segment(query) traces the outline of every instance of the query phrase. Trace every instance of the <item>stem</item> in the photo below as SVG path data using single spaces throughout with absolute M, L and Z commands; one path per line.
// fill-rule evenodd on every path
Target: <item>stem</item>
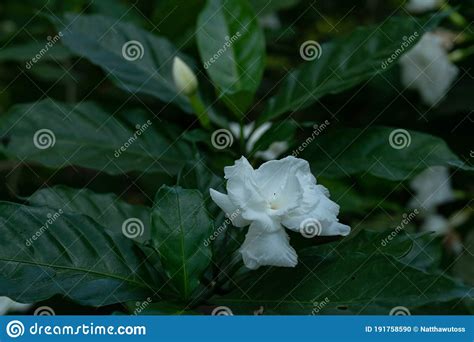
M 209 129 L 211 128 L 209 116 L 206 109 L 204 104 L 197 93 L 196 93 L 190 96 L 189 97 L 190 103 L 200 123 L 204 128 Z
M 449 19 L 451 20 L 451 22 L 460 27 L 464 28 L 468 25 L 468 21 L 457 11 L 452 8 L 449 4 L 445 2 L 443 5 L 443 9 L 447 10 L 445 11 L 449 11 L 452 13 L 449 15 Z
M 240 122 L 240 146 L 241 154 L 244 155 L 245 153 L 245 143 L 244 130 L 243 119 L 241 119 Z
M 451 62 L 458 62 L 464 59 L 469 56 L 474 54 L 474 46 L 472 46 L 465 49 L 459 49 L 454 51 L 449 54 L 449 58 Z

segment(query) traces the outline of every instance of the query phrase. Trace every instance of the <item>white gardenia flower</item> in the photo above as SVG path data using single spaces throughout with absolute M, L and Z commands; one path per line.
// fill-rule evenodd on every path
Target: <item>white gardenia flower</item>
M 448 91 L 451 85 L 458 75 L 459 69 L 449 59 L 447 52 L 444 47 L 442 39 L 435 34 L 431 33 L 426 33 L 415 46 L 415 47 L 400 58 L 402 83 L 408 88 L 418 90 L 425 104 L 430 106 L 434 106 L 442 100 Z
M 9 298 L 10 297 L 1 296 L 0 299 L 0 316 L 4 315 L 9 312 L 11 311 L 15 311 L 22 312 L 27 311 L 31 306 L 31 304 L 26 304 L 18 303 Z
M 256 143 L 271 127 L 273 123 L 267 122 L 263 124 L 254 130 L 255 122 L 251 122 L 243 127 L 243 135 L 244 139 L 248 139 L 246 146 L 246 152 L 248 153 L 252 152 L 254 147 Z M 276 141 L 271 144 L 267 150 L 263 151 L 257 151 L 255 154 L 256 157 L 266 161 L 275 159 L 288 150 L 289 146 L 286 141 Z M 233 122 L 229 124 L 230 132 L 238 139 L 240 139 L 240 124 Z
M 241 157 L 234 165 L 224 168 L 225 176 L 227 180 L 227 195 L 210 188 L 210 194 L 213 200 L 227 215 L 231 219 L 234 226 L 239 227 L 250 226 L 244 242 L 240 249 L 245 266 L 253 270 L 264 265 L 286 267 L 294 267 L 297 263 L 297 254 L 290 244 L 285 228 L 305 234 L 307 229 L 313 229 L 315 235 L 327 236 L 340 235 L 344 236 L 350 234 L 350 227 L 338 222 L 339 206 L 329 199 L 329 191 L 323 186 L 317 184 L 307 161 L 290 156 L 283 159 L 270 161 L 263 164 L 255 171 L 245 157 Z
M 415 177 L 410 183 L 410 187 L 416 192 L 410 203 L 410 207 L 415 208 L 421 208 L 427 212 L 435 213 L 437 206 L 450 202 L 454 199 L 454 193 L 449 175 L 449 169 L 443 166 L 434 166 L 428 168 Z
M 441 1 L 439 0 L 410 0 L 406 6 L 407 10 L 413 13 L 420 13 L 428 11 L 437 9 L 441 5 Z
M 183 60 L 178 57 L 174 57 L 173 64 L 172 73 L 174 82 L 178 92 L 183 93 L 188 96 L 190 96 L 196 93 L 198 86 L 198 82 L 196 77 L 194 73 L 191 69 Z

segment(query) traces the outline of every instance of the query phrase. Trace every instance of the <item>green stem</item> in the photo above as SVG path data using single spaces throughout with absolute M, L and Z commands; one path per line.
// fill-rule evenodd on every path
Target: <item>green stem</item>
M 200 123 L 204 128 L 209 129 L 211 128 L 209 116 L 206 109 L 204 104 L 197 93 L 196 94 L 189 96 L 189 99 L 192 107 L 194 111 L 197 116 Z
M 459 49 L 454 51 L 449 54 L 449 57 L 450 61 L 455 62 L 453 63 L 461 61 L 467 57 L 474 54 L 474 46 L 472 46 L 464 49 Z
M 449 11 L 452 13 L 449 15 L 449 19 L 451 20 L 451 22 L 460 27 L 464 28 L 468 25 L 468 21 L 457 11 L 452 8 L 448 3 L 444 3 L 443 5 L 443 9 L 447 10 L 445 11 Z

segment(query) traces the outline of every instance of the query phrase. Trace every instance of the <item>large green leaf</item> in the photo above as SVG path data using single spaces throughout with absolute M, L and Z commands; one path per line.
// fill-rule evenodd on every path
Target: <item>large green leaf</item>
M 172 102 L 180 106 L 184 110 L 190 113 L 190 107 L 188 99 L 176 90 L 172 76 L 172 67 L 173 59 L 177 54 L 177 50 L 168 40 L 158 37 L 131 24 L 125 23 L 119 20 L 98 15 L 78 15 L 67 14 L 60 20 L 54 20 L 57 29 L 63 32 L 62 43 L 68 47 L 77 54 L 86 58 L 95 64 L 106 70 L 111 79 L 121 88 L 133 93 L 140 93 L 154 96 L 165 102 Z
M 197 40 L 202 62 L 212 80 L 230 109 L 240 117 L 244 114 L 250 104 L 262 78 L 265 62 L 265 45 L 264 36 L 251 5 L 245 0 L 208 0 L 207 5 L 198 18 Z
M 200 278 L 211 262 L 211 248 L 205 245 L 204 241 L 209 238 L 212 231 L 212 222 L 208 216 L 202 194 L 197 190 L 189 190 L 178 187 L 171 187 L 163 186 L 157 193 L 152 214 L 152 242 L 160 254 L 163 267 L 171 282 L 183 299 L 189 299 L 194 291 L 200 284 Z
M 125 233 L 130 237 L 140 242 L 144 242 L 150 238 L 150 208 L 144 206 L 128 204 L 120 199 L 114 194 L 99 194 L 87 189 L 75 189 L 62 186 L 55 186 L 57 187 L 40 189 L 28 198 L 29 205 L 39 206 L 47 206 L 51 208 L 61 208 L 64 212 L 79 213 L 88 216 L 112 232 Z
M 104 228 L 88 217 L 45 207 L 30 207 L 12 203 L 0 202 L 0 290 L 0 294 L 22 302 L 36 302 L 47 299 L 54 295 L 63 295 L 81 304 L 99 306 L 133 300 L 140 300 L 155 295 L 155 290 L 161 286 L 157 270 L 147 260 L 144 254 L 133 241 L 118 233 L 107 232 Z
M 50 48 L 46 45 L 49 41 L 43 42 L 37 42 L 14 45 L 0 50 L 0 61 L 7 61 L 11 60 L 18 61 L 30 61 L 33 57 L 37 58 L 36 55 L 42 56 L 38 60 L 43 62 L 48 61 L 52 61 L 63 60 L 74 56 L 74 54 L 69 51 L 70 50 L 58 43 L 54 45 Z
M 366 129 L 345 128 L 332 130 L 324 134 L 308 145 L 300 156 L 309 161 L 314 173 L 328 177 L 341 177 L 364 172 L 383 178 L 394 180 L 402 180 L 416 176 L 418 172 L 430 166 L 442 165 L 469 170 L 474 170 L 463 162 L 453 153 L 442 139 L 420 132 L 396 129 L 387 127 L 373 127 Z
M 388 314 L 391 309 L 397 306 L 403 306 L 411 309 L 431 303 L 445 302 L 466 296 L 470 289 L 443 275 L 436 273 L 430 274 L 402 263 L 398 260 L 411 250 L 414 238 L 401 233 L 387 244 L 381 242 L 392 232 L 376 233 L 362 232 L 353 238 L 327 245 L 309 248 L 299 253 L 299 265 L 295 268 L 266 268 L 253 272 L 247 272 L 245 276 L 238 280 L 234 290 L 230 294 L 214 298 L 213 303 L 228 306 L 236 313 L 250 313 L 262 305 L 267 313 L 289 314 L 342 313 L 361 314 Z
M 305 63 L 287 76 L 277 94 L 271 98 L 259 122 L 263 122 L 276 117 L 288 111 L 297 111 L 310 105 L 315 102 L 324 95 L 337 93 L 347 89 L 359 83 L 369 80 L 373 77 L 396 64 L 386 62 L 397 52 L 398 58 L 412 47 L 425 31 L 430 30 L 439 21 L 437 16 L 428 22 L 415 19 L 411 17 L 395 17 L 387 20 L 382 24 L 374 27 L 356 29 L 349 37 L 343 37 L 322 45 L 320 51 L 320 57 Z M 402 48 L 408 38 L 412 42 L 408 48 Z M 387 66 L 384 70 L 382 66 L 385 62 Z
M 166 130 L 159 129 L 152 118 L 142 113 L 128 112 L 113 116 L 92 103 L 85 102 L 75 105 L 65 104 L 47 100 L 41 102 L 14 106 L 0 122 L 0 136 L 6 138 L 4 150 L 7 155 L 22 160 L 39 163 L 49 167 L 58 168 L 70 165 L 76 165 L 101 171 L 111 174 L 119 174 L 131 171 L 177 173 L 188 157 L 190 150 L 184 142 L 176 139 L 178 134 L 169 123 Z

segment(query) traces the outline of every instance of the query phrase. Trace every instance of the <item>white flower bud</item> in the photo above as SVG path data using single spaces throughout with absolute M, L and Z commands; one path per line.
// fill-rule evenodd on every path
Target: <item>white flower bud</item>
M 198 83 L 197 79 L 194 73 L 185 62 L 178 57 L 175 57 L 173 63 L 173 70 L 172 70 L 174 82 L 178 92 L 183 93 L 187 96 L 190 96 L 197 92 Z

